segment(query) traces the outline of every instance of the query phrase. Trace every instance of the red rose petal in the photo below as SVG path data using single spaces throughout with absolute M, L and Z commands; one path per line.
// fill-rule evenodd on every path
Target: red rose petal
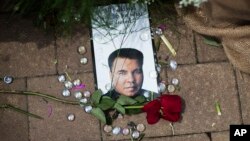
M 146 116 L 148 124 L 154 124 L 158 122 L 161 116 L 160 111 L 159 113 L 161 106 L 160 101 L 156 99 L 157 100 L 154 100 L 150 102 L 145 105 L 144 106 L 142 110 L 147 113 L 147 116 Z
M 176 95 L 162 95 L 160 99 L 161 101 L 161 105 L 165 112 L 166 111 L 173 113 L 177 113 L 181 112 L 181 100 L 180 96 Z
M 175 113 L 163 112 L 162 118 L 169 121 L 174 122 L 178 121 L 181 117 L 180 114 L 181 113 Z
M 160 119 L 161 115 L 160 116 L 160 112 L 147 112 L 147 116 L 146 116 L 148 124 L 153 124 L 157 123 Z
M 144 112 L 155 111 L 159 111 L 161 107 L 161 105 L 160 101 L 156 99 L 157 100 L 154 100 L 150 102 L 145 105 L 144 106 L 142 109 Z

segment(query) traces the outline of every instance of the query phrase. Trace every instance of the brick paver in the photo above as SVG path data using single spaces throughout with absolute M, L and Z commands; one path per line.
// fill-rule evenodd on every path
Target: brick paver
M 18 113 L 10 109 L 0 109 L 0 130 L 1 128 L 0 135 L 1 141 L 13 141 L 17 140 L 24 141 L 28 141 L 28 117 L 24 114 Z M 22 95 L 12 95 L 8 94 L 4 93 L 6 94 L 0 94 L 0 104 L 10 104 L 21 109 L 26 110 L 27 110 L 27 97 Z M 25 79 L 19 79 L 14 81 L 11 85 L 7 85 L 1 82 L 0 83 L 0 90 L 4 89 L 7 90 L 26 90 L 25 85 L 26 87 L 26 84 Z
M 153 141 L 151 140 L 156 141 L 210 141 L 208 136 L 205 134 L 192 134 L 194 135 L 189 135 L 175 136 L 169 137 L 153 138 L 145 138 L 145 140 L 143 141 Z
M 65 71 L 70 73 L 81 72 L 91 71 L 93 70 L 92 63 L 92 56 L 91 51 L 90 40 L 89 29 L 81 26 L 76 28 L 73 33 L 70 37 L 62 37 L 57 39 L 56 42 L 57 49 L 58 67 L 58 72 L 60 73 L 64 73 Z M 79 46 L 83 46 L 85 47 L 87 51 L 85 54 L 81 55 L 77 52 Z M 81 57 L 85 57 L 88 59 L 88 63 L 84 65 L 80 63 L 80 58 L 83 58 Z
M 159 122 L 153 125 L 151 125 L 147 124 L 146 118 L 146 114 L 145 113 L 141 113 L 143 114 L 128 116 L 123 117 L 125 118 L 115 120 L 112 126 L 116 126 L 123 127 L 121 128 L 127 127 L 127 123 L 131 121 L 135 122 L 137 124 L 142 123 L 146 126 L 146 130 L 142 133 L 145 133 L 145 137 L 157 137 L 169 135 L 173 135 L 172 134 L 171 126 L 169 125 L 170 123 L 166 121 L 161 119 Z M 129 138 L 131 137 L 127 136 L 120 135 L 114 136 L 115 135 L 109 136 L 109 134 L 103 132 L 103 137 L 105 141 L 111 140 L 126 139 L 131 139 Z
M 229 131 L 225 131 L 221 132 L 216 132 L 211 134 L 212 141 L 229 141 Z
M 85 140 L 93 140 L 97 141 L 100 140 L 99 123 L 97 119 L 93 118 L 93 116 L 86 113 L 84 111 L 79 105 L 74 105 L 64 104 L 57 102 L 51 101 L 49 100 L 47 101 L 42 98 L 38 97 L 34 97 L 28 96 L 29 104 L 29 110 L 32 112 L 44 117 L 44 120 L 35 119 L 30 117 L 29 119 L 30 125 L 30 140 L 34 141 L 39 140 L 47 141 L 51 140 L 55 141 L 68 140 L 80 141 Z M 32 78 L 28 79 L 28 90 L 33 91 L 37 91 L 50 94 L 56 97 L 62 98 L 61 93 L 63 89 L 63 84 L 59 83 L 56 76 L 49 76 L 51 77 L 46 77 Z M 84 83 L 88 84 L 93 84 L 92 77 L 87 74 L 80 74 L 76 78 L 80 77 Z M 75 114 L 76 119 L 71 122 L 67 120 L 67 115 L 70 113 Z M 93 85 L 87 85 L 85 89 L 93 92 Z M 66 98 L 69 100 L 75 100 L 73 93 L 70 98 Z M 48 112 L 48 110 L 52 110 L 52 113 Z
M 197 54 L 198 62 L 209 62 L 222 61 L 226 61 L 228 60 L 222 47 L 218 47 L 209 45 L 204 43 L 204 37 L 203 37 L 200 35 L 196 33 L 195 36 L 197 50 Z
M 181 122 L 175 124 L 176 134 L 184 134 L 206 132 L 215 131 L 228 130 L 230 124 L 241 124 L 240 116 L 238 98 L 237 91 L 235 83 L 235 76 L 232 68 L 229 63 L 213 63 L 209 64 L 204 64 L 181 66 L 175 71 L 168 71 L 169 82 L 173 78 L 178 78 L 180 81 L 181 90 L 177 92 L 183 99 L 184 103 L 183 114 L 182 116 L 183 118 Z M 215 104 L 217 100 L 221 106 L 222 116 L 217 115 Z
M 1 30 L 0 39 L 0 64 L 1 68 L 0 75 L 2 77 L 6 75 L 11 75 L 15 77 L 22 77 L 43 75 L 52 74 L 56 74 L 56 68 L 54 63 L 55 57 L 54 40 L 53 36 L 44 33 L 33 26 L 32 21 L 18 18 L 14 18 L 10 20 L 5 16 L 0 16 L 0 32 Z M 15 23 L 18 21 L 18 24 Z
M 250 75 L 248 74 L 242 73 L 244 72 L 240 73 L 238 70 L 237 73 L 237 80 L 239 89 L 239 93 L 240 97 L 241 107 L 243 122 L 245 124 L 250 124 L 250 105 L 247 103 L 250 103 L 250 86 L 249 88 L 250 82 Z
M 177 35 L 176 31 L 171 31 L 173 30 L 169 29 L 163 33 L 170 42 L 177 53 L 176 57 L 172 57 L 172 56 L 166 45 L 161 41 L 161 45 L 160 46 L 159 51 L 157 51 L 157 55 L 159 60 L 163 61 L 167 58 L 175 59 L 179 64 L 192 64 L 196 63 L 195 53 L 195 49 L 193 43 L 193 35 L 192 31 L 182 24 L 178 25 L 177 29 L 179 33 Z M 156 37 L 155 42 L 157 42 L 158 38 L 157 39 Z

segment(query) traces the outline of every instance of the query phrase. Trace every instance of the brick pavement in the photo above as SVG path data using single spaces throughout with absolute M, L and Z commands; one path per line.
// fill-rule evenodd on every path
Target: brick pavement
M 180 81 L 181 89 L 176 93 L 183 98 L 184 104 L 184 110 L 182 114 L 182 120 L 174 124 L 175 134 L 173 137 L 169 122 L 161 119 L 156 125 L 147 125 L 144 113 L 132 116 L 126 116 L 122 119 L 115 120 L 114 125 L 124 125 L 129 121 L 133 121 L 137 123 L 144 123 L 146 126 L 144 141 L 152 140 L 159 141 L 229 141 L 229 124 L 250 124 L 250 118 L 249 114 L 250 108 L 249 89 L 250 75 L 241 73 L 230 64 L 225 55 L 222 48 L 216 48 L 204 44 L 201 36 L 186 28 L 185 25 L 180 23 L 178 27 L 182 36 L 175 35 L 174 32 L 168 31 L 165 33 L 172 43 L 177 51 L 177 56 L 175 59 L 180 65 L 175 72 L 164 66 L 161 75 L 162 79 L 168 82 L 173 78 L 178 78 Z M 94 78 L 91 54 L 89 33 L 87 27 L 75 27 L 71 38 L 57 38 L 38 29 L 32 26 L 32 21 L 25 19 L 21 19 L 17 17 L 7 22 L 7 16 L 3 14 L 0 17 L 0 77 L 7 75 L 11 75 L 15 77 L 15 82 L 9 86 L 0 81 L 0 89 L 9 90 L 18 90 L 35 91 L 50 94 L 62 98 L 61 93 L 63 86 L 57 80 L 58 75 L 68 72 L 72 79 L 80 78 L 86 85 L 86 89 L 92 92 L 94 91 Z M 8 110 L 0 109 L 0 135 L 1 141 L 85 141 L 129 140 L 129 137 L 120 135 L 116 136 L 109 136 L 102 131 L 102 124 L 92 116 L 85 113 L 80 106 L 76 106 L 68 105 L 52 101 L 47 101 L 40 97 L 9 95 L 0 95 L 0 103 L 8 103 L 16 105 L 21 108 L 44 117 L 43 121 Z M 158 56 L 161 59 L 167 58 L 166 48 L 162 44 Z M 77 54 L 77 49 L 80 45 L 84 45 L 87 49 L 87 54 L 83 55 Z M 215 109 L 215 101 L 219 101 L 223 115 L 218 116 Z M 74 113 L 77 118 L 72 122 L 68 122 L 66 116 L 70 113 Z M 84 56 L 88 58 L 89 62 L 86 66 L 79 63 L 79 59 Z M 48 116 L 48 107 L 52 107 L 52 114 Z

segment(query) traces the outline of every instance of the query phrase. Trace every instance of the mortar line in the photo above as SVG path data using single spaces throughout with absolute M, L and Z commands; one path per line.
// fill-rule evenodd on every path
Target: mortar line
M 214 131 L 210 131 L 198 132 L 188 133 L 173 135 L 175 136 L 171 135 L 160 136 L 150 137 L 145 137 L 142 139 L 153 139 L 158 138 L 173 137 L 180 137 L 184 136 L 195 135 L 203 134 L 212 133 L 210 134 L 216 133 L 229 132 L 230 130 L 229 129 L 227 130 Z M 121 140 L 117 140 L 119 141 L 123 141 L 122 138 Z
M 56 76 L 60 74 L 65 74 L 63 73 L 59 73 L 57 74 L 49 74 L 39 75 L 29 76 L 19 77 L 15 77 L 15 79 L 18 79 L 29 78 L 27 79 L 32 78 L 38 78 L 45 77 Z M 67 73 L 71 75 L 76 74 L 89 74 L 93 73 L 93 70 L 91 69 L 89 70 L 83 71 L 75 73 L 73 72 L 69 72 Z
M 99 121 L 99 125 L 100 135 L 100 141 L 103 141 L 103 139 L 102 126 L 101 121 Z
M 28 141 L 30 141 L 30 125 L 29 116 L 27 116 L 27 120 L 28 132 L 27 130 L 28 134 Z M 29 104 L 28 97 L 26 94 L 25 99 L 26 97 L 26 103 L 27 111 L 29 111 Z M 25 78 L 25 89 L 27 92 L 28 88 L 28 80 L 26 76 Z
M 53 28 L 54 32 L 53 30 L 54 36 L 54 52 L 55 50 L 54 55 L 56 62 L 55 66 L 56 74 L 58 74 L 58 55 L 57 50 L 58 52 L 57 44 L 57 40 L 56 31 L 56 27 L 54 26 Z
M 239 108 L 240 118 L 241 122 L 240 120 L 241 124 L 244 124 L 243 121 L 242 109 L 241 104 L 242 106 L 241 102 L 239 88 L 237 76 L 236 71 L 236 70 L 234 67 L 233 74 L 234 72 L 235 82 L 235 86 L 237 93 Z
M 193 43 L 195 55 L 196 64 L 197 64 L 201 63 L 198 61 L 198 54 L 196 40 L 196 36 L 194 31 L 192 31 L 193 37 Z

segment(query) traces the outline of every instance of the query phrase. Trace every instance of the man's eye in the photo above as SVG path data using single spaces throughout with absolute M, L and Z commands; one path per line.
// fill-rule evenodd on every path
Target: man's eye
M 143 70 L 139 69 L 134 72 L 137 74 L 139 74 L 143 72 L 141 71 Z
M 123 71 L 122 71 L 117 74 L 121 75 L 125 75 L 127 73 Z

